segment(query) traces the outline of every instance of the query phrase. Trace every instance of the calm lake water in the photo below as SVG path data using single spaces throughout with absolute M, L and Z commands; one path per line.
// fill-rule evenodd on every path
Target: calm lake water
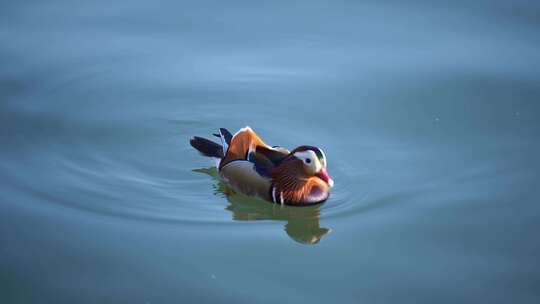
M 3 2 L 0 6 L 0 295 L 1 303 L 501 303 L 540 303 L 540 122 L 540 5 L 538 1 L 356 1 L 275 1 L 257 4 L 249 1 L 56 1 Z M 270 144 L 292 147 L 307 143 L 324 148 L 336 186 L 325 205 L 306 208 L 282 207 L 232 193 L 216 179 L 210 160 L 202 157 L 187 144 L 192 135 L 207 136 L 222 126 L 234 131 L 248 124 Z

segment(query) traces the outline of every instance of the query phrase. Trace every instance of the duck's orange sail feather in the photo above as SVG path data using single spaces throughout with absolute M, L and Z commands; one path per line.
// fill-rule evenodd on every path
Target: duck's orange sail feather
M 267 148 L 269 147 L 251 128 L 247 127 L 242 129 L 238 132 L 232 138 L 225 156 L 220 163 L 220 168 L 233 161 L 238 160 L 246 160 L 248 153 L 256 151 L 256 148 L 260 146 Z

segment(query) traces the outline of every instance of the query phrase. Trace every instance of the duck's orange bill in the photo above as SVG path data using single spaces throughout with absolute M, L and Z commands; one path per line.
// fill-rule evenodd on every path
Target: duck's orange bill
M 329 176 L 325 168 L 322 169 L 315 175 L 325 181 L 330 187 L 333 187 L 334 183 L 333 179 Z

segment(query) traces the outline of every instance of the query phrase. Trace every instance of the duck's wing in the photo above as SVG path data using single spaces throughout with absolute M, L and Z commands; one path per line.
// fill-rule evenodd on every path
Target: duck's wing
M 250 127 L 246 127 L 241 129 L 235 134 L 230 139 L 230 141 L 224 157 L 220 164 L 220 169 L 224 166 L 233 161 L 240 160 L 247 160 L 250 153 L 256 150 L 258 146 L 268 147 Z
M 248 155 L 248 159 L 247 160 L 252 163 L 254 168 L 257 172 L 260 175 L 269 178 L 271 170 L 275 167 L 275 164 L 263 154 L 253 152 Z
M 221 162 L 220 168 L 236 160 L 246 160 L 253 163 L 258 173 L 264 176 L 268 176 L 271 169 L 287 156 L 289 152 L 287 149 L 280 147 L 275 148 L 268 145 L 249 127 L 245 127 L 239 131 L 230 139 L 230 143 L 226 152 L 225 156 Z
M 258 146 L 256 149 L 255 154 L 259 154 L 265 157 L 269 160 L 275 165 L 277 165 L 290 154 L 289 150 L 285 148 L 276 146 L 272 147 L 268 147 Z

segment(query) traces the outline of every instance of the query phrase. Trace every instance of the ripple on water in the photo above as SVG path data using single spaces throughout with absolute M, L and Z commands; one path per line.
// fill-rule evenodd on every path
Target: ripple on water
M 330 198 L 325 204 L 302 208 L 276 205 L 235 193 L 220 182 L 214 169 L 200 167 L 202 163 L 211 164 L 211 160 L 204 159 L 189 147 L 188 140 L 191 135 L 206 132 L 211 123 L 197 122 L 196 118 L 187 121 L 165 119 L 143 124 L 148 130 L 128 142 L 117 140 L 131 133 L 130 128 L 136 129 L 133 121 L 115 125 L 115 132 L 107 137 L 76 136 L 77 128 L 73 126 L 61 139 L 65 142 L 48 145 L 48 149 L 25 164 L 28 171 L 13 165 L 8 171 L 14 176 L 13 180 L 24 193 L 38 197 L 42 201 L 86 212 L 126 219 L 134 219 L 152 222 L 205 225 L 210 224 L 230 225 L 250 221 L 274 221 L 283 222 L 285 232 L 295 241 L 312 244 L 320 241 L 332 228 L 320 226 L 320 218 L 335 218 L 356 212 L 363 205 L 369 190 L 369 185 L 364 185 L 364 178 L 350 170 L 345 161 L 332 162 L 329 169 L 336 183 Z M 55 172 L 47 175 L 29 177 L 24 175 L 35 172 Z M 161 134 L 151 128 L 160 129 L 164 127 L 175 130 Z M 287 141 L 300 142 L 300 138 L 293 136 Z

